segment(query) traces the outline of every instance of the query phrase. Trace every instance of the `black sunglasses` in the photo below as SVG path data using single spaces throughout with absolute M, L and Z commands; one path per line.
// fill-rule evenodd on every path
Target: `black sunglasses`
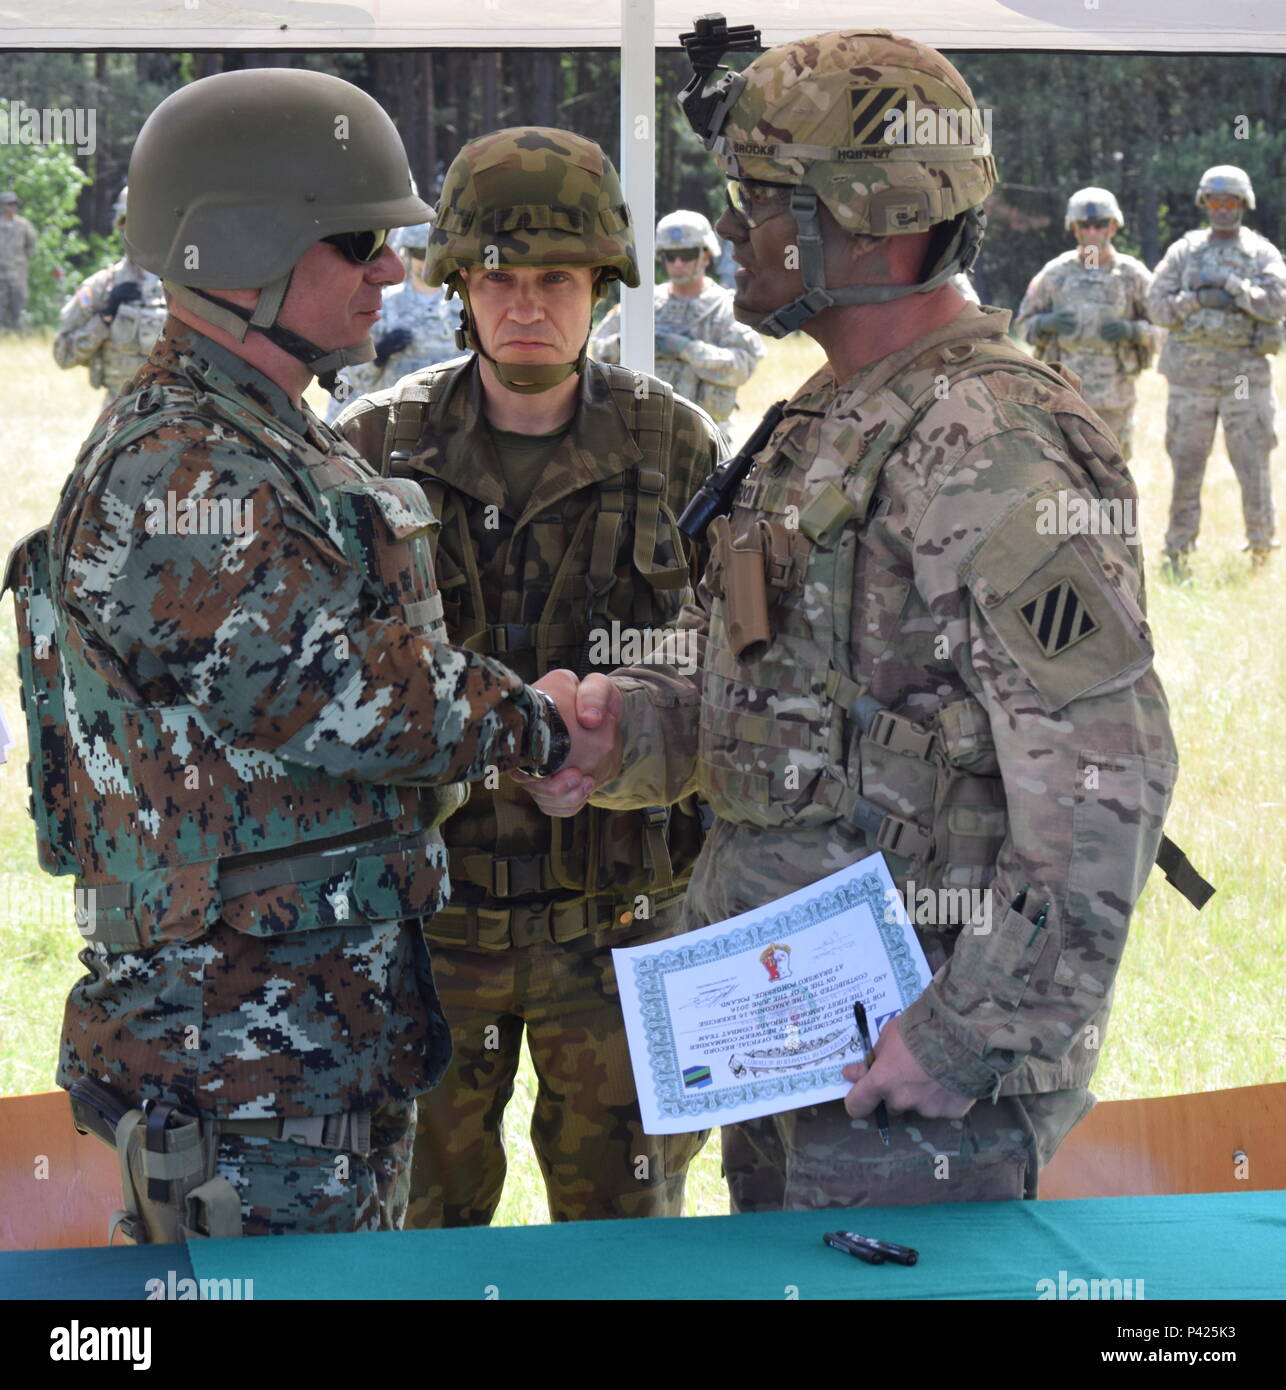
M 678 260 L 684 262 L 696 259 L 700 253 L 698 248 L 686 248 L 675 250 L 663 250 L 661 254 L 663 259 L 667 262 Z
M 1110 224 L 1111 219 L 1107 218 L 1085 218 L 1080 220 L 1080 225 L 1086 228 L 1093 229 L 1106 229 Z
M 367 264 L 375 260 L 384 248 L 388 234 L 387 229 L 338 233 L 321 239 L 334 246 L 351 261 L 361 264 Z

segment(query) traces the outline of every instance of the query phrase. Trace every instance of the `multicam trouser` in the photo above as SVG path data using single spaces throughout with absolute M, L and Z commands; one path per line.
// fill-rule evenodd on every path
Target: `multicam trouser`
M 25 275 L 21 278 L 11 278 L 0 275 L 0 331 L 20 329 L 28 298 L 28 287 Z
M 1003 1097 L 994 1102 L 978 1100 L 962 1119 L 928 1119 L 912 1112 L 889 1115 L 890 1145 L 885 1148 L 872 1118 L 852 1120 L 838 1101 L 723 1127 L 723 1162 L 733 1212 L 927 1204 L 948 1201 L 995 1201 L 1036 1197 L 1039 1171 L 1068 1133 L 1095 1103 L 1087 1088 Z
M 489 1224 L 499 1203 L 507 1167 L 502 1125 L 505 1108 L 513 1092 L 524 1026 L 538 1082 L 531 1135 L 545 1180 L 552 1221 L 681 1215 L 687 1166 L 703 1145 L 708 1133 L 656 1136 L 643 1133 L 611 955 L 612 947 L 643 944 L 675 933 L 679 905 L 659 911 L 647 932 L 606 930 L 564 943 L 545 942 L 491 951 L 432 945 L 436 987 L 451 1028 L 454 1053 L 449 1070 L 434 1091 L 420 1097 L 407 1228 L 430 1228 Z
M 1168 402 L 1166 444 L 1175 474 L 1165 550 L 1174 555 L 1193 548 L 1199 531 L 1203 477 L 1218 421 L 1222 421 L 1227 452 L 1240 486 L 1246 537 L 1252 549 L 1270 548 L 1276 527 L 1271 487 L 1270 456 L 1277 443 L 1274 394 L 1264 358 L 1247 358 L 1247 386 L 1204 389 L 1172 383 Z
M 235 1132 L 221 1127 L 217 1153 L 216 1175 L 226 1179 L 241 1196 L 242 1235 L 322 1234 L 401 1229 L 406 1210 L 416 1106 L 415 1100 L 385 1103 L 370 1114 L 369 1148 L 358 1151 Z

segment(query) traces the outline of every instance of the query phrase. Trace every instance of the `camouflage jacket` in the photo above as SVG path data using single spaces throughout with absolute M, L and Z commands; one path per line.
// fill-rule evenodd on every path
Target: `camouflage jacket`
M 147 359 L 165 323 L 168 311 L 160 279 L 125 258 L 87 278 L 62 308 L 53 348 L 54 360 L 64 369 L 80 365 L 89 365 L 91 386 L 104 387 L 114 396 L 130 382 Z M 140 285 L 140 300 L 120 304 L 109 326 L 100 316 L 115 285 L 133 281 Z
M 19 215 L 11 219 L 0 218 L 0 278 L 9 280 L 26 281 L 29 261 L 34 252 L 38 235 L 29 220 Z
M 1108 528 L 1068 525 L 1077 499 L 1133 500 L 1133 487 L 1113 443 L 1074 391 L 1007 360 L 964 377 L 980 347 L 999 352 L 1009 315 L 968 305 L 952 323 L 839 385 L 825 367 L 801 388 L 742 491 L 728 534 L 748 539 L 760 519 L 783 545 L 768 640 L 735 656 L 728 626 L 727 579 L 712 561 L 681 627 L 697 633 L 702 654 L 697 679 L 638 666 L 616 676 L 626 700 L 624 773 L 593 796 L 598 805 L 627 805 L 704 788 L 718 815 L 686 899 L 695 926 L 756 907 L 882 847 L 900 888 L 912 879 L 989 890 L 991 930 L 916 924 L 935 978 L 901 1017 L 902 1034 L 915 1057 L 938 1082 L 971 1097 L 1083 1086 L 1095 1067 L 1131 911 L 1153 861 L 1178 767 L 1164 695 L 1153 668 L 1138 550 Z M 861 833 L 843 822 L 857 795 L 877 805 Z M 848 697 L 865 692 L 882 711 L 876 720 Z M 848 591 L 828 588 L 848 560 Z M 937 400 L 938 376 L 962 374 Z M 1042 930 L 1032 931 L 1039 906 L 1049 903 Z M 1008 905 L 1026 887 L 1024 911 Z
M 1037 346 L 1043 358 L 1060 360 L 1079 375 L 1083 398 L 1095 409 L 1128 409 L 1134 402 L 1133 376 L 1146 365 L 1162 334 L 1147 319 L 1146 296 L 1153 277 L 1141 261 L 1116 250 L 1095 269 L 1082 263 L 1078 249 L 1072 249 L 1049 262 L 1030 282 L 1014 324 L 1027 341 Z M 1105 322 L 1118 319 L 1144 323 L 1145 344 L 1107 342 L 1099 335 Z M 1052 338 L 1037 331 L 1036 317 L 1059 310 L 1072 310 L 1079 325 L 1071 335 Z
M 336 427 L 374 466 L 389 468 L 389 412 L 407 410 L 407 388 L 431 389 L 432 404 L 419 420 L 417 438 L 397 445 L 409 455 L 392 466 L 397 473 L 419 480 L 443 515 L 435 562 L 450 639 L 492 653 L 531 680 L 554 667 L 610 670 L 629 657 L 628 643 L 650 642 L 654 629 L 673 625 L 692 592 L 683 572 L 686 549 L 672 522 L 718 461 L 720 451 L 709 417 L 676 397 L 670 443 L 663 459 L 646 458 L 611 380 L 626 375 L 590 360 L 582 377 L 578 410 L 521 513 L 512 506 L 488 425 L 476 356 L 404 378 L 397 388 L 355 401 L 341 416 Z M 664 850 L 647 832 L 641 813 L 586 811 L 572 821 L 552 822 L 520 787 L 506 780 L 475 787 L 468 805 L 445 826 L 454 886 L 453 902 L 502 912 L 516 900 L 574 900 L 596 891 L 602 916 L 616 920 L 645 889 L 662 904 L 682 890 L 699 841 L 687 807 L 674 813 L 667 835 L 671 874 L 652 874 Z M 654 536 L 648 538 L 644 495 L 627 482 L 659 462 L 660 508 Z M 677 568 L 677 584 L 655 588 L 646 573 Z M 594 554 L 603 537 L 609 541 L 610 561 Z M 637 376 L 628 373 L 626 397 L 632 404 Z M 596 586 L 591 573 L 597 563 L 608 567 Z M 652 403 L 660 405 L 662 388 L 653 379 Z M 606 590 L 597 601 L 586 597 L 594 587 Z
M 688 297 L 674 295 L 668 283 L 657 285 L 654 291 L 655 329 L 657 335 L 675 335 L 689 340 L 677 356 L 657 349 L 655 372 L 681 395 L 699 404 L 720 425 L 730 418 L 736 406 L 736 389 L 747 381 L 766 351 L 758 333 L 734 319 L 730 292 L 708 279 L 700 295 Z M 604 362 L 619 363 L 620 309 L 618 304 L 605 316 L 593 338 L 591 353 Z
M 1158 369 L 1176 384 L 1205 390 L 1236 385 L 1236 378 L 1255 366 L 1254 357 L 1276 350 L 1281 343 L 1281 321 L 1286 315 L 1286 267 L 1276 246 L 1244 226 L 1233 239 L 1214 239 L 1209 228 L 1191 231 L 1170 246 L 1157 268 L 1147 299 L 1147 311 L 1154 322 L 1170 329 Z M 1245 283 L 1229 308 L 1210 308 L 1199 305 L 1195 291 L 1207 284 L 1222 289 L 1230 275 Z M 1258 373 L 1267 381 L 1268 374 L 1265 363 Z
M 445 848 L 432 826 L 445 803 L 431 785 L 479 779 L 489 767 L 527 766 L 548 754 L 549 726 L 539 697 L 499 663 L 446 645 L 433 601 L 414 597 L 429 582 L 423 496 L 392 497 L 347 445 L 245 361 L 171 318 L 132 394 L 104 416 L 67 483 L 51 528 L 50 565 L 68 683 L 67 773 L 74 868 L 100 894 L 88 969 L 68 1000 L 59 1082 L 102 1074 L 136 1097 L 183 1084 L 225 1115 L 327 1113 L 414 1094 L 434 1083 L 449 1053 L 417 926 L 446 895 Z M 206 525 L 210 507 L 223 503 L 242 524 Z

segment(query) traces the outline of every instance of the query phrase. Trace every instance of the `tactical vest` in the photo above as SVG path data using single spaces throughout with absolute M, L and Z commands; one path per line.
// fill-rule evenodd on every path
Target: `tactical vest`
M 301 509 L 320 519 L 388 611 L 436 642 L 445 640 L 440 599 L 434 591 L 428 537 L 436 522 L 417 485 L 380 478 L 344 443 L 322 449 L 252 403 L 221 394 L 188 368 L 196 387 L 151 385 L 119 401 L 90 435 L 63 490 L 53 521 L 16 544 L 2 583 L 15 594 L 22 695 L 30 742 L 29 778 L 40 863 L 50 874 L 74 874 L 87 917 L 81 933 L 110 950 L 135 950 L 166 941 L 197 939 L 220 918 L 239 931 L 259 935 L 415 917 L 435 911 L 444 897 L 445 855 L 435 826 L 464 800 L 464 787 L 414 788 L 345 780 L 260 750 L 235 747 L 216 737 L 192 704 L 149 704 L 120 660 L 64 600 L 65 560 L 84 506 L 108 481 L 110 464 L 122 448 L 166 426 L 230 427 L 269 453 L 296 490 Z
M 601 482 L 580 516 L 534 623 L 498 622 L 498 594 L 486 592 L 475 559 L 475 544 L 469 532 L 469 509 L 476 501 L 456 494 L 430 473 L 415 473 L 446 533 L 452 533 L 463 565 L 455 564 L 434 536 L 434 561 L 452 639 L 460 645 L 518 667 L 530 680 L 554 668 L 609 671 L 624 663 L 596 649 L 591 633 L 606 630 L 605 601 L 616 583 L 619 558 L 627 548 L 640 591 L 656 614 L 648 626 L 676 619 L 690 574 L 683 541 L 664 498 L 674 422 L 673 391 L 653 379 L 640 397 L 635 372 L 596 362 L 607 375 L 613 397 L 645 459 L 609 482 Z M 645 894 L 652 914 L 681 899 L 703 840 L 695 797 L 670 806 L 618 813 L 589 807 L 571 819 L 548 821 L 549 850 L 541 854 L 509 854 L 501 824 L 503 790 L 497 800 L 496 837 L 472 841 L 473 819 L 456 821 L 449 836 L 452 880 L 481 890 L 482 902 L 467 907 L 453 903 L 425 930 L 433 942 L 499 949 L 543 939 L 567 941 L 596 930 L 632 924 L 635 900 Z M 390 404 L 383 449 L 386 470 L 404 465 L 422 439 L 439 429 L 455 363 L 400 386 Z M 477 792 L 473 810 L 479 813 L 484 792 Z
M 1111 358 L 1126 376 L 1137 376 L 1151 364 L 1155 350 L 1153 340 L 1108 342 L 1101 337 L 1102 325 L 1113 320 L 1134 318 L 1130 302 L 1130 282 L 1124 271 L 1113 273 L 1112 267 L 1091 270 L 1078 264 L 1069 269 L 1063 265 L 1053 295 L 1054 309 L 1071 309 L 1077 316 L 1077 327 L 1070 338 L 1061 338 L 1056 334 L 1039 334 L 1034 345 L 1036 360 L 1048 362 L 1073 360 L 1075 356 Z
M 131 381 L 148 357 L 164 326 L 169 311 L 159 280 L 139 280 L 142 296 L 139 301 L 121 303 L 109 327 L 108 336 L 89 364 L 89 375 L 91 386 L 118 392 Z M 124 277 L 115 283 L 126 282 Z
M 939 389 L 1003 365 L 1067 386 L 1075 377 L 1042 365 L 1006 342 L 990 341 L 930 347 L 911 367 L 874 382 L 862 410 L 891 422 L 867 446 L 840 486 L 808 487 L 799 463 L 823 452 L 843 458 L 850 420 L 797 417 L 783 424 L 740 491 L 731 515 L 713 522 L 706 582 L 712 594 L 698 745 L 698 787 L 718 816 L 735 824 L 769 829 L 840 824 L 867 837 L 869 851 L 883 850 L 894 878 L 930 888 L 981 889 L 989 885 L 1008 827 L 1005 794 L 988 716 L 982 704 L 966 693 L 949 700 L 924 723 L 884 707 L 869 692 L 869 678 L 891 637 L 855 661 L 852 625 L 856 560 L 882 467 L 939 397 Z M 1086 481 L 1115 477 L 1100 496 L 1134 497 L 1128 472 L 1104 467 L 1085 435 L 1068 435 L 1067 452 L 1082 465 Z M 1166 840 L 1162 867 L 1199 895 L 1182 854 Z
M 1226 308 L 1199 307 L 1182 322 L 1169 330 L 1170 340 L 1176 343 L 1191 343 L 1267 356 L 1277 352 L 1283 344 L 1283 323 L 1260 321 L 1233 305 Z M 1241 237 L 1234 241 L 1216 241 L 1207 231 L 1197 230 L 1185 234 L 1185 238 L 1193 247 L 1183 272 L 1181 289 L 1194 292 L 1205 284 L 1220 286 L 1230 273 L 1253 281 L 1258 265 L 1252 253 L 1241 245 Z

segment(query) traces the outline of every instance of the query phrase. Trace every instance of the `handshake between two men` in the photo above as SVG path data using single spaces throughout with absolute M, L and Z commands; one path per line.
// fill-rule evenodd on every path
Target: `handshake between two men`
M 546 814 L 560 818 L 573 816 L 585 805 L 594 787 L 611 780 L 619 772 L 622 755 L 620 721 L 623 709 L 623 697 L 607 676 L 595 673 L 581 679 L 570 669 L 554 669 L 533 684 L 555 703 L 570 735 L 570 750 L 562 767 L 547 778 L 535 778 L 517 771 L 509 775 L 521 783 Z

